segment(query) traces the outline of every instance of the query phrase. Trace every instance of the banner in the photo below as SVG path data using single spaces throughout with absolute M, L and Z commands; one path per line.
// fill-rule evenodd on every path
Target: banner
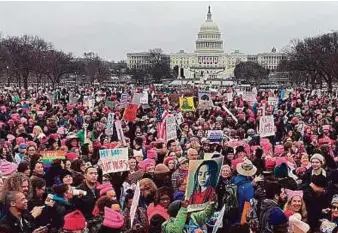
M 165 119 L 166 123 L 166 141 L 172 140 L 173 139 L 177 139 L 177 133 L 176 124 L 176 120 L 174 116 L 172 115 L 169 116 Z
M 211 141 L 212 142 L 221 142 L 223 139 L 223 130 L 208 130 L 207 139 Z
M 99 152 L 101 164 L 103 175 L 111 173 L 127 171 L 129 171 L 128 154 L 128 148 L 118 148 L 116 149 L 108 149 L 100 150 Z
M 138 106 L 137 104 L 127 104 L 127 106 L 124 112 L 123 118 L 125 121 L 134 122 L 136 119 L 137 112 Z
M 118 138 L 121 142 L 122 140 L 123 145 L 127 144 L 126 143 L 123 130 L 122 129 L 121 121 L 117 121 L 115 122 L 115 126 L 117 133 Z
M 185 112 L 194 111 L 195 111 L 194 102 L 194 101 L 193 97 L 180 97 L 179 101 L 180 105 L 180 109 Z
M 45 167 L 49 167 L 51 165 L 52 161 L 57 159 L 64 160 L 66 152 L 59 150 L 55 151 L 41 151 L 40 153 L 42 156 L 42 160 L 44 164 Z
M 216 195 L 216 188 L 219 178 L 220 174 L 220 170 L 223 163 L 224 157 L 217 158 L 206 160 L 193 160 L 189 161 L 188 179 L 185 196 L 187 201 L 189 200 L 188 212 L 195 211 L 203 210 L 206 206 L 209 201 Z
M 275 135 L 274 123 L 274 119 L 273 115 L 269 115 L 267 116 L 263 116 L 260 118 L 259 131 L 260 137 L 264 137 L 273 136 Z
M 133 228 L 133 224 L 135 217 L 136 211 L 139 203 L 140 193 L 140 186 L 138 181 L 137 184 L 133 198 L 132 203 L 130 210 L 130 220 L 131 224 L 130 228 Z

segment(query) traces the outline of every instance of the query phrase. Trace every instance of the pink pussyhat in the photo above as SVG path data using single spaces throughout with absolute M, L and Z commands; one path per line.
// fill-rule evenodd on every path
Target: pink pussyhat
M 275 147 L 274 153 L 276 157 L 277 156 L 281 155 L 284 151 L 284 146 L 282 145 L 278 145 L 276 146 Z
M 0 170 L 2 175 L 4 176 L 8 176 L 12 174 L 12 173 L 16 171 L 17 167 L 17 164 L 9 162 L 6 160 L 1 160 L 0 163 Z
M 114 189 L 110 183 L 105 183 L 100 185 L 96 188 L 100 190 L 100 196 L 106 195 L 105 194 L 109 191 L 114 190 Z
M 115 211 L 110 208 L 105 207 L 104 210 L 104 215 L 103 226 L 114 229 L 118 229 L 122 227 L 124 223 L 124 217 L 116 211 Z
M 301 196 L 299 197 L 303 198 L 303 192 L 302 190 L 298 190 L 294 191 L 289 189 L 285 189 L 286 194 L 288 199 L 288 201 L 292 199 L 292 198 L 296 196 Z

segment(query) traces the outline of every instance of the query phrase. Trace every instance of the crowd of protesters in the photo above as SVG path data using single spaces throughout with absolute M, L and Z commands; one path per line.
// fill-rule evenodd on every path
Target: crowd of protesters
M 257 90 L 255 101 L 243 101 L 243 95 L 231 88 L 220 90 L 212 94 L 213 107 L 199 109 L 198 87 L 180 88 L 152 87 L 142 88 L 125 85 L 117 88 L 96 88 L 92 87 L 64 88 L 52 92 L 43 88 L 27 91 L 21 89 L 0 93 L 0 233 L 54 233 L 58 232 L 121 233 L 209 233 L 213 232 L 222 233 L 275 233 L 279 232 L 300 233 L 313 232 L 334 233 L 338 231 L 338 172 L 337 168 L 338 154 L 338 101 L 333 95 L 300 89 L 287 90 Z M 204 209 L 192 212 L 188 211 L 189 201 L 186 197 L 190 161 L 205 159 L 205 154 L 225 158 L 219 174 L 211 174 L 220 178 L 214 190 L 194 192 L 193 197 L 197 199 L 203 194 L 208 201 Z M 99 150 L 128 147 L 129 165 L 128 171 L 103 174 Z M 125 103 L 121 103 L 122 95 L 127 95 L 130 103 L 135 93 L 146 93 L 148 104 L 139 104 L 135 121 L 124 121 Z M 159 135 L 164 114 L 176 116 L 182 114 L 182 122 L 177 121 L 177 139 L 167 140 Z M 274 115 L 274 136 L 261 137 L 258 131 L 262 115 Z M 114 126 L 112 134 L 107 131 L 108 113 L 114 113 L 114 120 L 122 123 L 123 141 Z M 194 106 L 183 112 L 175 96 L 188 96 L 194 98 Z M 42 155 L 44 151 L 64 151 L 64 159 L 53 159 L 48 165 Z M 206 135 L 209 130 L 222 130 L 225 136 L 221 142 L 211 142 Z M 135 213 L 131 215 L 136 187 L 141 191 Z M 276 105 L 269 105 L 268 97 L 277 97 Z M 93 106 L 86 105 L 89 95 L 93 100 Z M 229 101 L 227 93 L 233 93 L 233 98 Z

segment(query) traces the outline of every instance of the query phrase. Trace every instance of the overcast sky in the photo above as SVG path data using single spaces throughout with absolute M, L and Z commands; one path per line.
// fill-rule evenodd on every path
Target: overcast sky
M 54 44 L 56 48 L 79 55 L 86 51 L 92 51 L 107 59 L 114 60 L 126 59 L 126 53 L 146 51 L 152 48 L 161 47 L 166 53 L 173 53 L 183 49 L 189 52 L 193 52 L 198 31 L 201 25 L 206 20 L 207 6 L 211 5 L 213 20 L 217 23 L 222 34 L 225 51 L 229 52 L 238 49 L 242 52 L 250 54 L 270 51 L 273 46 L 279 50 L 288 45 L 291 39 L 312 36 L 338 29 L 338 2 L 0 2 L 0 31 L 6 35 L 15 35 L 30 34 L 37 35 Z

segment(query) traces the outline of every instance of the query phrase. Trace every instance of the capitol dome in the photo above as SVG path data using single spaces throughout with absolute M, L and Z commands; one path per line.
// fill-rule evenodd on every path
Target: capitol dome
M 206 21 L 201 25 L 200 30 L 197 37 L 198 37 L 196 41 L 196 48 L 195 52 L 198 53 L 213 53 L 211 52 L 219 53 L 223 53 L 223 42 L 221 39 L 221 34 L 218 27 L 216 23 L 212 21 L 212 16 L 210 7 L 209 5 Z

